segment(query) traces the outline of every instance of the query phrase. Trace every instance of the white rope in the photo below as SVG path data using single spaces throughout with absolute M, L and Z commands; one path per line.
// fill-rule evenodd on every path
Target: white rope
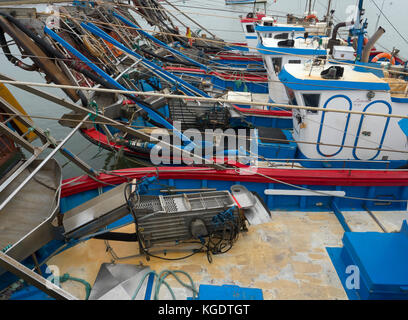
M 229 100 L 217 98 L 195 97 L 180 95 L 169 94 L 150 92 L 144 92 L 128 90 L 83 87 L 79 86 L 65 85 L 51 84 L 34 82 L 24 81 L 0 80 L 0 83 L 9 84 L 18 87 L 19 85 L 43 87 L 66 89 L 70 89 L 88 91 L 92 91 L 110 93 L 133 94 L 138 95 L 170 98 L 175 99 L 184 99 L 202 101 L 235 104 L 259 106 L 263 106 L 278 107 L 288 109 L 309 110 L 316 111 L 340 113 L 353 114 L 367 116 L 373 116 L 393 118 L 404 119 L 408 119 L 408 116 L 404 115 L 387 114 L 347 110 L 343 110 L 302 106 L 298 106 L 265 102 L 257 102 L 237 100 Z

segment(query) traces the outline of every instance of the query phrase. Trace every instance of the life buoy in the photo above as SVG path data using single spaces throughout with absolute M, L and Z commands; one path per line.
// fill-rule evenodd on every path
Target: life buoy
M 391 56 L 391 54 L 386 52 L 382 52 L 382 53 L 377 54 L 372 60 L 371 62 L 375 63 L 376 62 L 380 59 L 382 58 L 386 58 L 386 59 L 390 60 L 391 64 L 394 65 L 395 65 L 395 58 Z
M 316 22 L 320 22 L 319 21 L 316 15 L 312 14 L 308 15 L 304 20 L 306 21 L 315 20 Z

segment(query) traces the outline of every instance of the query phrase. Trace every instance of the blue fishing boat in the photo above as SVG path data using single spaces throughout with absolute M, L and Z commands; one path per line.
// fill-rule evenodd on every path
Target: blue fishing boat
M 114 266 L 109 261 L 127 262 L 129 266 L 139 263 L 141 256 L 151 257 L 147 263 L 151 270 L 175 269 L 188 271 L 194 280 L 200 283 L 225 284 L 225 280 L 246 288 L 254 288 L 247 277 L 256 277 L 254 271 L 271 283 L 255 282 L 255 288 L 262 290 L 264 298 L 285 298 L 285 293 L 292 297 L 303 297 L 311 299 L 356 299 L 358 291 L 351 288 L 342 289 L 340 280 L 325 280 L 321 276 L 319 288 L 331 289 L 329 293 L 323 289 L 313 294 L 302 286 L 317 287 L 306 280 L 299 280 L 303 290 L 295 296 L 290 287 L 290 278 L 282 284 L 274 275 L 277 266 L 270 268 L 271 261 L 267 260 L 260 266 L 257 259 L 252 258 L 251 250 L 243 252 L 244 248 L 259 248 L 267 258 L 275 254 L 270 247 L 268 237 L 274 237 L 274 228 L 284 228 L 280 233 L 289 243 L 279 245 L 279 251 L 285 255 L 285 260 L 279 266 L 293 265 L 297 269 L 288 272 L 288 276 L 302 277 L 301 263 L 285 253 L 287 249 L 311 255 L 307 260 L 320 274 L 322 266 L 326 276 L 335 276 L 336 272 L 325 252 L 326 247 L 338 246 L 344 231 L 344 249 L 348 245 L 347 238 L 360 236 L 363 242 L 365 235 L 375 237 L 380 247 L 383 236 L 395 236 L 395 253 L 404 242 L 404 233 L 383 233 L 378 226 L 386 224 L 387 231 L 399 231 L 398 224 L 406 217 L 406 213 L 397 213 L 406 209 L 406 200 L 398 203 L 399 195 L 407 194 L 406 171 L 351 170 L 321 170 L 301 171 L 294 169 L 260 169 L 257 174 L 245 174 L 245 168 L 238 169 L 218 170 L 199 167 L 167 168 L 149 168 L 127 169 L 98 175 L 99 182 L 84 176 L 63 181 L 60 211 L 63 216 L 62 226 L 65 230 L 65 240 L 53 240 L 36 252 L 36 263 L 31 259 L 22 262 L 30 268 L 41 267 L 45 278 L 52 279 L 64 276 L 64 294 L 56 294 L 50 284 L 43 294 L 31 286 L 20 286 L 9 292 L 11 299 L 87 298 L 102 297 L 92 293 L 91 286 L 97 288 L 108 280 L 103 277 L 99 280 L 98 265 Z M 254 215 L 247 215 L 251 222 L 244 240 L 240 236 L 236 242 L 226 242 L 231 248 L 225 253 L 214 251 L 210 253 L 212 264 L 200 258 L 208 255 L 198 240 L 194 246 L 188 241 L 183 227 L 177 231 L 175 218 L 167 222 L 168 228 L 149 227 L 154 237 L 138 232 L 137 237 L 143 236 L 143 247 L 138 248 L 133 226 L 134 219 L 127 210 L 120 209 L 126 202 L 122 193 L 127 181 L 139 181 L 137 190 L 141 201 L 149 202 L 164 196 L 167 202 L 179 194 L 190 199 L 199 192 L 201 198 L 210 200 L 216 190 L 230 190 L 233 197 L 231 205 L 244 208 L 244 212 L 260 201 Z M 131 286 L 132 290 L 125 295 L 111 295 L 109 299 L 129 299 L 136 296 L 140 299 L 149 299 L 153 297 L 148 288 L 143 288 L 141 295 L 137 295 L 136 286 L 143 280 L 139 277 Z M 389 292 L 379 291 L 377 297 L 407 299 L 406 294 L 391 289 Z M 346 280 L 348 264 L 338 258 L 335 263 L 339 277 Z M 211 220 L 204 220 L 205 227 L 190 229 L 205 240 L 205 228 L 213 228 Z M 1 277 L 2 287 L 19 279 L 6 272 Z M 104 206 L 97 216 L 84 216 L 85 212 L 98 204 Z M 255 220 L 266 205 L 271 211 L 272 220 L 263 214 L 260 222 Z M 230 265 L 232 273 L 217 279 L 217 272 Z M 144 213 L 150 215 L 156 211 L 156 224 L 167 215 L 154 209 Z M 401 262 L 404 257 L 399 255 L 385 265 L 392 271 L 395 263 Z M 392 281 L 398 286 L 405 286 L 403 274 L 399 273 Z M 250 203 L 244 192 L 249 188 L 257 193 Z M 182 299 L 195 294 L 190 291 L 183 293 L 179 290 L 175 298 Z M 302 246 L 294 233 L 296 225 L 304 230 L 299 234 Z M 240 255 L 246 259 L 237 266 L 233 263 Z M 148 227 L 138 211 L 139 224 Z M 376 218 L 380 225 L 374 225 L 368 211 Z M 375 255 L 379 260 L 389 249 L 383 253 L 376 250 Z M 159 296 L 163 298 L 170 297 L 164 288 Z M 86 290 L 81 286 L 74 285 L 77 280 L 86 284 Z M 200 272 L 186 265 L 200 265 Z M 384 199 L 384 194 L 397 195 L 392 199 Z M 32 279 L 25 277 L 26 282 L 39 286 Z M 331 256 L 338 255 L 334 249 L 327 249 Z M 197 211 L 194 217 L 201 218 L 204 214 Z M 192 254 L 195 258 L 179 260 Z M 364 268 L 364 258 L 357 266 Z M 259 239 L 256 234 L 263 234 L 266 238 Z M 13 246 L 5 251 L 11 255 Z M 240 270 L 240 275 L 235 275 L 234 270 Z M 106 228 L 100 228 L 116 219 Z M 352 239 L 349 246 L 357 245 Z M 5 256 L 1 255 L 3 268 Z M 180 213 L 178 220 L 185 219 Z M 315 271 L 309 271 L 313 278 Z M 354 232 L 358 230 L 374 232 Z M 180 288 L 179 284 L 172 289 Z M 381 214 L 386 209 L 386 215 Z
M 290 100 L 292 112 L 284 115 L 293 124 L 289 130 L 270 123 L 263 128 L 258 124 L 247 142 L 256 141 L 256 153 L 245 144 L 242 148 L 229 148 L 205 156 L 193 153 L 194 148 L 213 147 L 221 142 L 215 134 L 202 145 L 184 129 L 195 127 L 201 129 L 218 128 L 251 130 L 250 116 L 267 121 L 280 110 L 250 109 L 223 101 L 204 101 L 211 98 L 203 91 L 134 52 L 100 28 L 88 22 L 80 26 L 112 46 L 111 51 L 143 65 L 153 70 L 185 96 L 173 98 L 170 92 L 149 97 L 149 92 L 127 90 L 129 77 L 113 73 L 80 52 L 63 36 L 46 27 L 44 33 L 81 61 L 75 71 L 108 89 L 86 88 L 95 92 L 90 98 L 92 103 L 79 93 L 83 86 L 70 87 L 69 95 L 74 102 L 81 98 L 83 107 L 1 75 L 13 85 L 70 109 L 76 114 L 61 119 L 75 128 L 59 143 L 15 110 L 16 103 L 2 94 L 0 109 L 14 116 L 2 118 L 0 138 L 8 137 L 5 150 L 7 164 L 0 175 L 0 245 L 0 294 L 7 299 L 164 299 L 168 298 L 187 299 L 408 299 L 407 258 L 408 151 L 406 142 L 408 131 L 406 108 L 408 87 L 406 78 L 393 70 L 371 72 L 366 65 L 344 65 L 332 63 L 302 65 L 298 63 L 283 64 L 278 76 Z M 120 144 L 127 152 L 147 159 L 160 141 L 152 139 L 154 128 L 171 134 L 171 140 L 161 146 L 169 151 L 170 164 L 108 171 L 92 169 L 62 146 L 78 130 L 101 146 L 117 149 Z M 61 168 L 52 158 L 59 150 L 88 174 L 61 181 Z M 17 165 L 8 161 L 16 151 L 13 142 L 31 152 L 33 156 Z M 38 136 L 43 144 L 40 148 L 30 145 L 30 133 Z M 191 165 L 174 162 L 187 151 Z M 51 145 L 54 149 L 42 161 L 36 157 Z M 253 103 L 251 93 L 239 92 L 248 102 Z M 52 50 L 42 42 L 43 53 L 51 56 Z M 170 276 L 176 276 L 178 283 L 164 281 Z M 364 41 L 360 30 L 358 43 L 361 50 Z M 120 73 L 128 74 L 129 60 Z M 176 127 L 172 120 L 180 120 L 181 128 Z M 53 80 L 59 83 L 68 80 L 61 77 Z M 188 283 L 180 280 L 179 276 L 187 277 Z M 1 16 L 2 26 L 9 26 Z M 22 41 L 27 49 L 36 50 Z M 48 71 L 52 64 L 42 65 Z

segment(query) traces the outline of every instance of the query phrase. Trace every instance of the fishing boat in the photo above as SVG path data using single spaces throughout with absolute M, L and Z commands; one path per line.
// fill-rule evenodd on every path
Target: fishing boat
M 152 129 L 173 130 L 173 140 L 163 145 L 175 155 L 192 142 L 183 129 L 174 127 L 163 114 L 171 108 L 190 112 L 195 117 L 181 120 L 184 127 L 216 128 L 228 109 L 230 119 L 221 123 L 228 128 L 234 125 L 233 112 L 239 112 L 239 106 L 221 107 L 219 101 L 209 102 L 205 92 L 151 65 L 158 74 L 180 87 L 181 97 L 163 94 L 146 100 L 149 92 L 129 92 L 119 74 L 110 75 L 79 54 L 83 66 L 92 70 L 88 77 L 108 89 L 104 92 L 93 87 L 92 106 L 82 97 L 83 106 L 57 97 L 1 74 L 1 80 L 72 110 L 76 115 L 61 120 L 70 121 L 74 129 L 59 143 L 31 123 L 25 123 L 26 128 L 33 128 L 44 144 L 41 151 L 53 145 L 51 153 L 42 160 L 36 162 L 39 151 L 26 141 L 30 129 L 20 133 L 16 127 L 1 128 L 13 141 L 34 154 L 22 166 L 29 171 L 23 178 L 21 169 L 5 171 L 6 179 L 0 180 L 0 189 L 8 190 L 0 204 L 0 228 L 19 231 L 22 221 L 33 221 L 24 232 L 1 243 L 5 248 L 0 254 L 0 289 L 5 297 L 13 299 L 155 299 L 159 298 L 196 299 L 285 299 L 289 298 L 326 299 L 407 299 L 407 223 L 408 183 L 406 137 L 408 125 L 403 111 L 407 95 L 407 82 L 391 72 L 380 77 L 363 66 L 284 64 L 278 76 L 290 96 L 292 131 L 271 126 L 258 129 L 251 139 L 257 141 L 258 153 L 248 155 L 244 146 L 243 158 L 255 158 L 259 163 L 219 162 L 212 158 L 191 154 L 192 165 L 162 166 L 105 171 L 90 168 L 62 146 L 77 131 L 96 131 L 95 140 L 101 144 L 100 135 L 105 135 L 107 145 L 116 148 L 114 137 L 118 132 L 128 145 L 147 157 L 157 140 L 150 141 Z M 62 181 L 57 163 L 50 160 L 60 150 L 88 174 Z M 131 57 L 134 53 L 101 29 L 88 23 L 82 27 Z M 48 195 L 47 205 L 30 206 L 29 210 L 21 195 L 30 196 L 35 193 L 22 193 L 30 183 L 37 184 L 36 191 Z M 73 55 L 79 53 L 52 29 L 45 28 L 43 32 Z M 20 122 L 25 117 L 9 106 L 14 103 L 0 100 L 7 113 L 14 112 Z M 69 87 L 72 101 L 79 101 L 81 86 Z M 185 275 L 190 283 L 165 281 L 173 275 Z M 240 155 L 239 148 L 212 156 Z M 240 116 L 234 126 L 249 125 Z M 16 207 L 24 207 L 22 217 L 15 216 Z M 43 170 L 52 171 L 51 180 L 42 176 Z M 119 72 L 126 74 L 130 64 Z
M 17 185 L 17 189 L 10 184 L 4 190 L 12 193 L 0 203 L 1 227 L 9 231 L 20 230 L 21 221 L 15 214 L 17 207 L 29 210 L 21 219 L 34 221 L 27 233 L 9 240 L 0 256 L 0 284 L 4 297 L 14 299 L 167 299 L 171 298 L 218 299 L 267 299 L 304 298 L 309 299 L 408 298 L 399 288 L 406 285 L 404 274 L 394 267 L 405 268 L 404 256 L 398 253 L 406 241 L 406 227 L 399 228 L 407 214 L 408 181 L 406 170 L 368 169 L 299 169 L 294 164 L 278 168 L 252 168 L 248 166 L 180 167 L 139 168 L 100 172 L 93 170 L 86 175 L 60 181 L 58 177 L 46 180 L 42 170 L 49 170 L 50 174 L 59 174 L 58 164 L 50 160 L 79 126 L 43 160 L 31 163 L 26 176 L 18 176 L 19 170 L 10 172 L 7 181 Z M 387 269 L 392 271 L 393 278 L 371 283 L 383 270 L 371 269 L 360 279 L 364 286 L 357 288 L 347 286 L 349 259 L 357 259 L 356 265 L 361 269 L 372 267 L 362 246 L 371 241 L 376 241 L 376 256 Z M 191 286 L 172 283 L 168 291 L 161 289 L 155 271 L 163 281 L 171 272 L 191 276 Z M 21 187 L 35 184 L 42 200 L 46 194 L 55 198 L 46 201 L 52 210 L 36 201 L 37 207 L 20 197 L 34 195 Z M 65 100 L 57 100 L 49 94 L 19 85 L 23 89 L 68 106 Z M 35 219 L 41 212 L 49 214 L 39 221 Z M 109 118 L 93 114 L 101 120 L 109 122 Z M 4 219 L 6 213 L 11 213 L 14 219 Z M 388 239 L 394 243 L 393 249 L 386 245 Z M 387 285 L 387 290 L 376 289 Z M 16 138 L 20 145 L 27 145 Z M 78 110 L 82 107 L 71 105 Z
M 257 2 L 256 0 L 226 0 L 225 3 L 226 5 L 243 4 L 251 4 Z
M 343 64 L 353 64 L 358 63 L 367 65 L 368 69 L 375 73 L 377 69 L 389 68 L 396 71 L 404 69 L 405 62 L 397 57 L 398 50 L 388 53 L 378 51 L 374 46 L 377 41 L 386 31 L 380 26 L 370 39 L 365 37 L 367 24 L 360 21 L 364 11 L 362 1 L 360 1 L 356 22 L 350 21 L 337 23 L 333 28 L 333 13 L 330 9 L 331 2 L 329 2 L 325 18 L 320 24 L 315 15 L 311 14 L 309 2 L 309 14 L 303 19 L 295 19 L 290 15 L 286 24 L 278 23 L 274 17 L 259 17 L 243 23 L 244 32 L 250 32 L 254 35 L 248 37 L 253 41 L 252 47 L 257 49 L 262 56 L 268 73 L 270 101 L 280 104 L 287 104 L 289 99 L 279 78 L 279 74 L 285 64 L 300 64 L 311 63 L 317 65 L 323 64 L 327 62 Z M 347 41 L 337 37 L 341 28 L 350 28 L 349 35 Z M 377 75 L 381 74 L 380 70 Z
M 311 1 L 309 1 L 309 10 L 304 16 L 299 18 L 291 14 L 287 14 L 285 23 L 279 22 L 277 17 L 269 16 L 266 15 L 266 10 L 262 11 L 256 10 L 256 7 L 244 17 L 240 19 L 241 26 L 247 42 L 248 50 L 252 52 L 258 52 L 257 48 L 258 43 L 261 39 L 261 36 L 265 36 L 261 30 L 256 30 L 257 25 L 270 27 L 276 25 L 281 27 L 296 28 L 290 31 L 298 32 L 302 27 L 303 34 L 297 36 L 303 37 L 306 32 L 310 37 L 317 36 L 330 36 L 332 31 L 334 10 L 331 10 L 331 1 L 328 2 L 327 12 L 321 22 L 317 17 L 316 13 L 312 12 L 311 5 Z M 275 44 L 274 47 L 278 47 Z M 269 38 L 269 31 L 268 33 L 267 32 Z
M 200 299 L 272 299 L 300 298 L 313 299 L 376 299 L 407 299 L 406 294 L 398 288 L 405 286 L 404 274 L 398 266 L 405 267 L 404 256 L 399 252 L 406 242 L 406 228 L 399 229 L 407 214 L 406 201 L 398 203 L 395 199 L 385 201 L 384 194 L 407 194 L 406 171 L 352 170 L 314 170 L 310 171 L 263 169 L 254 175 L 247 175 L 244 171 L 186 167 L 182 168 L 149 168 L 127 169 L 99 175 L 98 182 L 85 176 L 63 181 L 60 211 L 63 215 L 62 226 L 65 239 L 51 242 L 36 253 L 37 265 L 43 272 L 42 286 L 30 270 L 15 262 L 12 269 L 8 255 L 0 254 L 1 265 L 21 277 L 33 286 L 15 286 L 7 292 L 11 299 L 73 299 L 77 298 L 104 299 L 170 299 L 171 295 L 163 288 L 157 295 L 150 289 L 158 286 L 149 272 L 167 270 L 189 272 L 194 289 L 188 289 L 178 283 L 170 282 L 175 299 L 193 298 Z M 192 202 L 199 193 L 205 204 L 215 196 L 228 196 L 227 190 L 233 196 L 227 206 L 241 206 L 246 213 L 257 204 L 256 215 L 247 214 L 252 223 L 236 242 L 226 241 L 225 251 L 204 251 L 200 240 L 214 225 L 210 216 L 190 229 L 198 238 L 194 245 L 187 240 L 185 223 L 187 216 L 180 211 L 177 222 L 172 218 L 167 227 L 158 228 L 160 220 L 167 219 L 164 211 L 169 210 L 170 201 L 182 196 Z M 384 278 L 371 284 L 370 280 L 383 273 L 379 268 L 361 276 L 361 289 L 347 287 L 348 266 L 347 255 L 342 261 L 340 253 L 351 252 L 358 268 L 372 267 L 361 247 L 374 240 L 377 248 L 375 256 L 387 270 L 393 271 L 393 279 Z M 123 193 L 127 181 L 139 181 L 137 189 L 140 194 L 141 205 L 135 209 L 139 224 L 147 228 L 147 220 L 142 217 L 156 212 L 156 222 L 145 231 L 152 232 L 149 238 L 145 232 L 134 234 L 134 219 L 124 207 L 126 202 Z M 4 273 L 1 278 L 3 286 L 18 279 Z M 153 203 L 153 210 L 139 211 L 142 204 Z M 97 207 L 98 216 L 86 216 L 85 212 Z M 205 217 L 196 206 L 194 216 L 199 220 Z M 247 187 L 256 192 L 255 198 L 248 197 Z M 292 183 L 303 185 L 307 190 L 286 185 Z M 52 286 L 46 279 L 59 283 L 62 289 Z M 271 210 L 271 217 L 265 214 L 263 203 Z M 160 208 L 160 197 L 167 202 L 166 206 Z M 143 236 L 143 247 L 135 239 Z M 388 291 L 376 289 L 389 284 Z M 386 247 L 387 238 L 395 245 Z M 171 227 L 174 222 L 182 228 Z M 216 295 L 221 289 L 224 296 Z M 116 220 L 106 228 L 101 227 Z M 217 216 L 214 205 L 213 217 Z M 365 198 L 368 194 L 375 198 Z

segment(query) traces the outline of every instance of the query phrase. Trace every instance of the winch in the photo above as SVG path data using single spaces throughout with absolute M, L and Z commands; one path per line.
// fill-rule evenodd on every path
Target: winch
M 229 250 L 237 239 L 240 232 L 247 230 L 246 221 L 251 225 L 270 221 L 270 212 L 259 197 L 240 185 L 231 186 L 231 191 L 208 189 L 192 189 L 176 190 L 163 188 L 157 195 L 153 195 L 149 189 L 156 181 L 156 177 L 148 177 L 136 181 L 121 185 L 104 193 L 88 202 L 65 213 L 63 223 L 65 231 L 64 236 L 68 239 L 78 240 L 90 238 L 124 241 L 138 241 L 141 254 L 151 255 L 149 251 L 152 247 L 169 247 L 193 242 L 202 246 L 195 252 L 204 251 L 215 254 L 223 253 Z M 130 213 L 137 228 L 135 234 L 126 234 L 118 232 L 109 232 L 115 229 L 108 226 Z

